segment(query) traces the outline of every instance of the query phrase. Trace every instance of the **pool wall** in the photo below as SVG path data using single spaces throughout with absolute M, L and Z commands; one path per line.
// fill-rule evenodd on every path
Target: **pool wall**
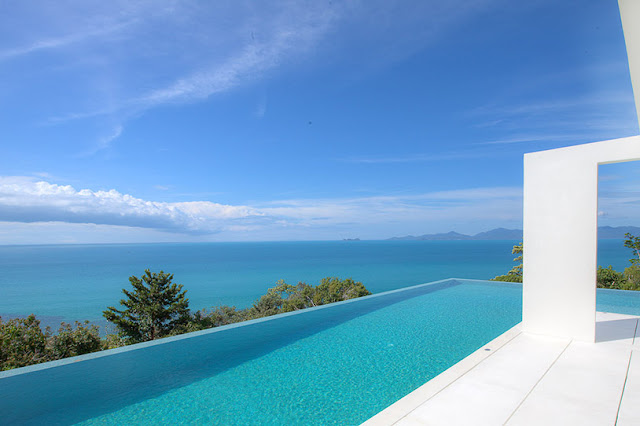
M 186 334 L 178 336 L 11 370 L 0 373 L 0 404 L 1 422 L 11 424 L 70 424 L 108 412 L 129 404 L 212 375 L 300 339 L 367 313 L 413 297 L 460 284 L 479 283 L 487 285 L 486 281 L 448 279 L 303 310 Z M 502 287 L 506 283 L 491 283 Z

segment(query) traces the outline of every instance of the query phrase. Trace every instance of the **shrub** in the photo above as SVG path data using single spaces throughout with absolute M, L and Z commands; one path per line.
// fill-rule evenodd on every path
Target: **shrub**
M 89 325 L 89 320 L 82 323 L 76 321 L 74 329 L 70 324 L 63 322 L 60 327 L 57 335 L 52 336 L 49 340 L 48 347 L 51 359 L 58 359 L 85 354 L 101 350 L 103 345 L 100 338 L 98 326 L 94 325 Z
M 626 290 L 636 290 L 634 291 L 640 290 L 640 264 L 635 264 L 625 269 L 624 274 L 624 280 L 620 287 L 621 289 Z
M 611 264 L 608 268 L 604 268 L 601 266 L 598 267 L 597 272 L 597 287 L 602 288 L 616 289 L 620 289 L 622 284 L 625 280 L 623 273 L 613 270 Z
M 36 319 L 35 315 L 31 314 L 26 318 L 20 318 L 10 319 L 4 323 L 0 317 L 0 369 L 2 371 L 47 361 L 49 360 L 48 354 L 46 348 L 47 340 L 50 335 L 49 327 L 43 332 L 40 326 L 40 321 Z

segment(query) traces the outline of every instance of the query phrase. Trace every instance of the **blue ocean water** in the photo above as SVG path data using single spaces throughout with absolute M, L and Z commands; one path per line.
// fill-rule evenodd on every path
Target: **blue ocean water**
M 518 241 L 350 241 L 323 242 L 204 243 L 12 246 L 0 246 L 0 316 L 6 318 L 34 313 L 46 324 L 57 328 L 60 321 L 89 320 L 102 323 L 102 311 L 108 306 L 117 305 L 122 296 L 121 289 L 129 286 L 128 277 L 132 275 L 140 276 L 146 268 L 156 271 L 163 270 L 174 274 L 174 282 L 185 285 L 192 309 L 208 308 L 224 304 L 247 307 L 279 279 L 295 284 L 300 281 L 316 285 L 321 278 L 328 276 L 349 277 L 362 282 L 375 293 L 452 277 L 486 279 L 505 273 L 513 266 L 511 248 Z M 626 268 L 630 254 L 620 240 L 600 240 L 599 245 L 599 264 L 610 265 L 619 270 Z

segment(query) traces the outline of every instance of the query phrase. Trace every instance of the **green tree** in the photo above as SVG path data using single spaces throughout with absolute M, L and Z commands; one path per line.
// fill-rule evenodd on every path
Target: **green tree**
M 523 243 L 521 243 L 512 247 L 512 254 L 516 254 L 520 255 L 514 258 L 514 262 L 519 262 L 521 263 L 515 266 L 505 275 L 496 276 L 491 280 L 495 281 L 516 282 L 523 282 Z
M 239 310 L 235 307 L 223 306 L 218 307 L 212 311 L 208 312 L 207 310 L 203 309 L 195 312 L 186 327 L 186 332 L 196 331 L 235 323 L 250 319 L 249 312 L 247 309 L 241 309 Z
M 0 316 L 0 369 L 2 371 L 47 361 L 49 360 L 46 346 L 50 333 L 49 327 L 43 332 L 40 326 L 40 321 L 32 314 L 25 318 L 20 318 L 10 319 L 4 323 Z
M 129 279 L 134 291 L 122 290 L 126 297 L 119 302 L 125 308 L 121 310 L 109 306 L 103 313 L 104 317 L 115 325 L 121 335 L 129 342 L 134 343 L 152 340 L 168 336 L 176 329 L 183 327 L 188 323 L 190 314 L 186 294 L 186 290 L 182 291 L 183 285 L 172 283 L 173 275 L 162 272 L 152 273 L 147 269 L 141 279 L 131 275 Z
M 48 343 L 48 350 L 52 359 L 58 359 L 85 354 L 101 350 L 103 345 L 100 338 L 98 326 L 94 325 L 89 325 L 89 321 L 80 322 L 76 321 L 74 329 L 69 323 L 62 322 L 57 334 L 50 337 Z
M 640 264 L 640 237 L 636 237 L 629 233 L 625 234 L 626 239 L 624 243 L 624 246 L 632 250 L 635 257 L 629 260 L 633 265 Z
M 624 270 L 624 276 L 625 280 L 620 284 L 620 289 L 625 290 L 632 290 L 636 291 L 640 290 L 640 264 L 634 264 Z
M 315 304 L 318 305 L 332 303 L 336 302 L 364 296 L 371 294 L 364 286 L 361 282 L 355 282 L 350 278 L 342 280 L 335 277 L 328 277 L 322 279 L 320 284 L 316 288 L 316 294 L 314 297 Z
M 597 287 L 602 288 L 616 289 L 620 289 L 623 284 L 625 280 L 624 274 L 617 271 L 613 270 L 611 264 L 608 268 L 604 268 L 601 266 L 598 267 L 597 272 Z
M 295 286 L 287 284 L 282 280 L 278 281 L 275 287 L 269 289 L 251 308 L 251 318 L 273 315 L 282 312 L 288 312 L 364 296 L 371 294 L 361 282 L 355 282 L 350 278 L 342 280 L 335 277 L 327 277 L 322 279 L 319 285 L 315 287 L 302 282 Z
M 286 299 L 295 292 L 296 287 L 286 284 L 283 280 L 279 280 L 276 284 L 276 286 L 268 289 L 266 293 L 257 300 L 250 309 L 249 313 L 251 318 L 257 318 L 274 315 L 281 312 Z

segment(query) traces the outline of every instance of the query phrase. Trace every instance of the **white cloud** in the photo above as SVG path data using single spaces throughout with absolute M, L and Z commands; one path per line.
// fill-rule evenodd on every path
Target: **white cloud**
M 205 234 L 223 231 L 227 225 L 236 220 L 258 218 L 263 214 L 252 208 L 243 206 L 232 206 L 209 202 L 190 202 L 174 203 L 146 201 L 112 189 L 108 191 L 77 190 L 69 185 L 57 185 L 27 177 L 0 177 L 0 220 L 18 222 L 46 222 L 87 223 L 148 228 L 188 234 Z
M 364 197 L 278 200 L 247 205 L 229 205 L 209 201 L 161 202 L 146 200 L 111 189 L 106 191 L 75 188 L 69 185 L 60 185 L 29 177 L 0 177 L 0 244 L 26 241 L 37 244 L 40 231 L 46 242 L 71 242 L 70 237 L 79 242 L 100 242 L 185 240 L 189 241 L 228 240 L 337 239 L 345 235 L 376 239 L 400 235 L 455 231 L 472 234 L 497 227 L 518 228 L 522 226 L 522 187 L 491 187 L 459 189 L 415 194 L 384 195 Z M 638 225 L 638 207 L 640 203 L 640 194 L 636 180 L 612 188 L 601 188 L 599 199 L 601 225 Z
M 97 191 L 50 183 L 33 177 L 0 177 L 0 222 L 29 223 L 93 224 L 103 226 L 116 226 L 119 232 L 127 228 L 146 229 L 189 236 L 208 235 L 223 232 L 227 240 L 269 238 L 273 239 L 334 238 L 345 229 L 381 238 L 392 235 L 396 230 L 449 230 L 452 224 L 479 223 L 483 221 L 497 225 L 518 223 L 521 216 L 521 189 L 508 187 L 500 188 L 477 188 L 419 194 L 352 198 L 279 200 L 250 206 L 221 204 L 208 201 L 160 202 L 144 200 L 115 190 Z M 480 223 L 480 231 L 489 226 Z

